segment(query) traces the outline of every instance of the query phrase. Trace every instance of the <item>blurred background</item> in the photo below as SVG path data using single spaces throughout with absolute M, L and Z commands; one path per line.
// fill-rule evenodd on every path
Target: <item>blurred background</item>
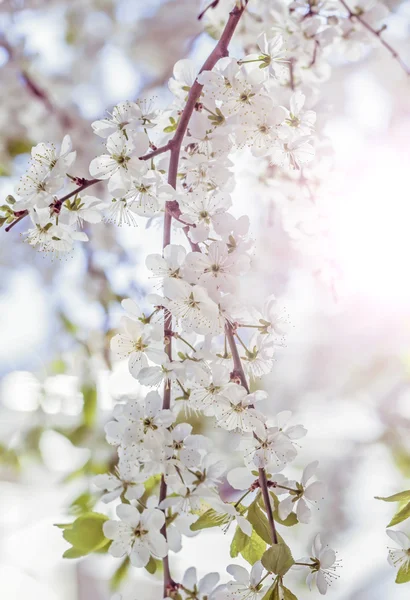
M 302 193 L 288 201 L 292 179 L 258 176 L 259 162 L 245 153 L 237 159 L 237 188 L 233 195 L 236 214 L 248 213 L 255 242 L 254 269 L 243 285 L 243 296 L 255 301 L 274 293 L 288 307 L 293 327 L 272 374 L 262 382 L 271 395 L 264 409 L 272 415 L 286 408 L 309 430 L 293 469 L 296 476 L 307 463 L 317 459 L 329 492 L 309 525 L 286 531 L 297 555 L 304 555 L 317 530 L 339 551 L 343 566 L 328 595 L 336 600 L 401 600 L 409 597 L 409 587 L 394 584 L 395 572 L 386 562 L 388 539 L 384 531 L 395 506 L 373 500 L 409 487 L 410 469 L 410 280 L 407 261 L 410 255 L 408 161 L 410 146 L 409 80 L 377 40 L 373 51 L 349 56 L 334 53 L 332 75 L 320 86 L 321 96 L 315 108 L 322 137 L 320 185 L 313 180 L 310 203 Z M 103 428 L 118 397 L 140 390 L 123 363 L 112 363 L 108 341 L 121 316 L 120 300 L 130 296 L 139 302 L 153 288 L 144 265 L 145 255 L 160 249 L 160 226 L 155 221 L 135 227 L 93 224 L 89 242 L 62 261 L 37 253 L 21 240 L 24 224 L 0 235 L 0 597 L 19 600 L 108 600 L 109 582 L 119 563 L 107 554 L 73 561 L 61 558 L 68 545 L 54 525 L 88 508 L 103 509 L 90 478 L 110 468 L 113 449 L 105 443 Z M 191 56 L 199 66 L 215 43 L 197 19 L 202 4 L 195 0 L 3 0 L 0 4 L 0 195 L 6 197 L 28 164 L 30 147 L 42 140 L 58 143 L 68 131 L 78 154 L 76 175 L 87 177 L 89 160 L 101 152 L 101 140 L 93 135 L 89 124 L 120 100 L 143 98 L 165 108 L 171 97 L 166 84 L 177 59 Z M 187 539 L 184 552 L 170 557 L 177 573 L 195 564 L 200 574 L 223 568 L 229 561 L 230 536 L 207 530 L 197 538 Z M 390 1 L 387 38 L 410 65 L 410 2 Z M 120 585 L 124 600 L 161 599 L 161 579 L 134 569 Z M 316 600 L 295 573 L 293 589 L 299 598 Z

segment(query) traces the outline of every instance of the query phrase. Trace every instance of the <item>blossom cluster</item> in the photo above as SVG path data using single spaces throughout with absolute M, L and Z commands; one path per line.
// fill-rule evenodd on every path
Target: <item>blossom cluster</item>
M 103 527 L 113 557 L 128 556 L 135 567 L 146 567 L 160 558 L 168 565 L 168 553 L 181 551 L 184 536 L 193 536 L 207 526 L 235 526 L 232 556 L 240 554 L 251 563 L 251 573 L 236 564 L 227 569 L 233 580 L 220 586 L 218 574 L 210 574 L 197 583 L 195 569 L 189 569 L 180 584 L 168 577 L 164 592 L 169 597 L 221 600 L 260 599 L 270 592 L 286 598 L 283 578 L 290 569 L 306 569 L 308 586 L 315 584 L 324 595 L 338 565 L 335 552 L 323 544 L 318 533 L 310 557 L 296 560 L 275 528 L 310 522 L 311 507 L 323 497 L 323 484 L 316 480 L 317 461 L 307 465 L 299 482 L 284 473 L 296 456 L 306 428 L 290 424 L 291 415 L 284 411 L 271 420 L 263 410 L 273 394 L 257 389 L 258 379 L 272 371 L 278 349 L 282 347 L 290 325 L 287 312 L 273 295 L 263 305 L 249 306 L 241 300 L 240 281 L 251 269 L 253 244 L 247 215 L 237 217 L 230 211 L 235 183 L 234 170 L 236 158 L 243 152 L 258 164 L 264 180 L 273 169 L 282 183 L 283 222 L 299 227 L 305 216 L 294 216 L 289 200 L 320 177 L 323 139 L 316 129 L 317 85 L 330 76 L 329 55 L 336 45 L 356 51 L 370 35 L 353 18 L 356 14 L 373 28 L 384 15 L 379 3 L 367 0 L 355 4 L 355 13 L 345 13 L 336 2 L 255 2 L 252 7 L 243 2 L 216 2 L 213 10 L 206 11 L 207 29 L 216 33 L 222 11 L 243 15 L 246 25 L 237 36 L 243 47 L 238 59 L 223 52 L 211 69 L 200 70 L 189 58 L 176 63 L 169 85 L 174 101 L 163 111 L 142 102 L 121 102 L 107 117 L 91 124 L 95 134 L 103 140 L 104 150 L 89 165 L 90 180 L 72 175 L 75 154 L 66 135 L 58 152 L 52 144 L 38 144 L 32 151 L 32 164 L 16 188 L 17 199 L 11 196 L 1 209 L 7 224 L 29 215 L 33 225 L 27 232 L 27 242 L 44 250 L 69 251 L 76 240 L 86 241 L 83 223 L 97 223 L 105 218 L 118 224 L 138 225 L 145 219 L 163 219 L 168 225 L 162 252 L 146 256 L 146 265 L 155 281 L 155 291 L 145 299 L 151 310 L 143 310 L 131 299 L 125 299 L 121 331 L 112 338 L 112 351 L 121 359 L 127 359 L 130 373 L 147 391 L 118 404 L 106 429 L 107 441 L 118 449 L 118 461 L 112 473 L 95 478 L 106 503 L 115 502 L 117 519 L 106 520 Z M 211 438 L 194 432 L 189 416 L 198 414 L 212 419 L 242 460 L 241 467 L 229 468 Z M 221 490 L 225 478 L 241 498 L 231 502 Z M 105 191 L 104 200 L 81 193 L 97 183 Z M 171 223 L 186 239 L 185 243 L 171 243 Z M 260 555 L 250 557 L 248 548 L 256 538 Z M 78 187 L 61 197 L 68 181 Z M 311 201 L 306 212 L 318 210 Z

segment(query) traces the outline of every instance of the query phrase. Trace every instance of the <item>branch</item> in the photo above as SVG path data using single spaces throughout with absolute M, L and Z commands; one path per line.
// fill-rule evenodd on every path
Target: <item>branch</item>
M 166 146 L 154 151 L 156 155 L 170 149 L 170 160 L 168 174 L 168 182 L 175 190 L 177 186 L 177 179 L 180 153 L 182 143 L 188 127 L 189 122 L 202 91 L 203 87 L 196 79 L 190 90 L 186 104 L 181 116 L 174 136 Z M 230 42 L 248 1 L 246 0 L 245 5 L 240 8 L 234 7 L 230 13 L 227 23 L 219 41 L 201 68 L 200 72 L 212 70 L 219 60 L 228 55 L 228 46 Z M 171 229 L 173 212 L 179 216 L 180 212 L 177 201 L 167 201 L 165 208 L 163 238 L 163 250 L 171 243 Z M 169 560 L 168 555 L 163 558 L 164 578 L 164 597 L 168 597 L 169 593 L 176 590 L 178 586 L 172 578 L 169 566 Z M 167 335 L 172 328 L 172 316 L 169 311 L 165 311 L 164 326 L 164 336 L 165 350 L 170 360 L 172 360 L 172 338 Z M 166 380 L 164 385 L 163 404 L 163 409 L 169 409 L 171 400 L 171 380 Z M 160 489 L 159 504 L 165 499 L 167 494 L 167 486 L 164 478 L 162 475 Z M 164 525 L 160 532 L 166 537 L 166 525 Z M 190 244 L 195 251 L 200 251 L 199 246 Z M 150 158 L 154 153 L 150 153 L 142 159 Z M 185 231 L 188 238 L 188 226 Z
M 246 390 L 249 395 L 250 391 L 249 387 L 234 337 L 234 331 L 232 325 L 227 321 L 225 328 L 225 332 L 233 359 L 235 376 L 236 375 L 240 378 L 241 384 Z M 275 545 L 278 543 L 276 528 L 274 520 L 271 502 L 269 494 L 265 468 L 261 468 L 259 471 L 259 482 L 266 510 L 271 533 L 272 541 Z
M 352 11 L 345 1 L 346 0 L 340 0 L 341 3 L 346 10 L 349 14 L 349 19 L 352 20 L 356 19 L 358 21 L 373 35 L 379 39 L 381 44 L 388 50 L 391 55 L 398 63 L 408 76 L 410 74 L 410 68 L 406 64 L 401 58 L 397 51 L 387 42 L 381 37 L 381 34 L 384 30 L 384 28 L 377 30 L 372 27 L 362 16 Z
M 79 187 L 57 200 L 53 203 L 54 207 L 61 207 L 64 202 L 82 191 L 95 184 L 101 181 L 100 179 L 95 179 L 87 180 L 83 178 L 70 178 L 72 179 L 76 179 Z M 20 212 L 22 213 L 15 216 L 18 217 L 10 224 L 5 228 L 5 232 L 9 232 L 13 227 L 29 214 L 29 210 L 25 210 Z
M 171 149 L 172 145 L 172 140 L 170 140 L 167 144 L 158 148 L 156 148 L 152 149 L 149 153 L 143 156 L 139 157 L 140 160 L 148 160 L 167 151 Z

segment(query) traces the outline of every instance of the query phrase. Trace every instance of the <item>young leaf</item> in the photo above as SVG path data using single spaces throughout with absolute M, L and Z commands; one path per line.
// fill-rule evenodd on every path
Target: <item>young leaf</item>
M 282 596 L 283 600 L 298 600 L 296 596 L 287 588 L 283 586 L 281 588 L 282 592 Z
M 278 581 L 276 580 L 273 584 L 268 590 L 266 594 L 263 596 L 262 600 L 281 600 L 281 598 L 279 592 Z
M 405 583 L 410 581 L 410 563 L 407 561 L 400 567 L 397 573 L 396 579 L 396 583 L 400 584 L 401 583 Z
M 68 558 L 73 559 L 82 557 L 86 555 L 87 553 L 86 551 L 82 551 L 77 549 L 73 547 L 71 547 L 63 553 L 63 558 Z
M 79 556 L 93 552 L 97 552 L 101 550 L 111 542 L 103 534 L 103 524 L 108 518 L 107 516 L 99 513 L 86 513 L 75 520 L 70 527 L 63 530 L 63 536 L 65 540 L 72 544 L 73 548 L 78 552 L 80 552 Z M 67 551 L 65 554 L 66 557 L 77 558 Z
M 271 532 L 267 518 L 265 514 L 259 507 L 257 499 L 249 506 L 247 515 L 247 519 L 252 525 L 258 536 L 262 538 L 266 543 L 271 544 L 272 540 Z
M 283 541 L 276 544 L 273 544 L 263 555 L 261 560 L 263 565 L 267 570 L 276 574 L 282 576 L 290 569 L 294 562 L 290 549 Z
M 376 496 L 375 499 L 381 500 L 387 502 L 401 502 L 410 501 L 410 490 L 406 490 L 387 497 L 382 497 Z
M 266 548 L 266 544 L 263 539 L 259 537 L 259 536 L 254 529 L 251 536 L 245 545 L 240 552 L 242 556 L 250 565 L 254 565 L 256 561 L 261 560 Z
M 126 577 L 130 566 L 130 561 L 128 555 L 121 563 L 119 567 L 116 570 L 111 578 L 110 583 L 110 587 L 112 591 L 117 591 L 122 583 Z
M 237 526 L 230 548 L 230 556 L 233 558 L 237 557 L 246 544 L 249 537 L 244 534 L 241 529 Z
M 410 502 L 407 504 L 401 509 L 396 513 L 390 522 L 387 526 L 387 527 L 391 527 L 398 524 L 407 519 L 410 517 Z
M 214 527 L 223 525 L 229 521 L 229 515 L 220 514 L 212 509 L 208 509 L 207 511 L 200 516 L 198 520 L 194 523 L 190 527 L 192 531 L 197 531 L 202 529 Z
M 145 569 L 151 574 L 155 574 L 155 573 L 157 569 L 157 561 L 151 556 L 148 563 L 145 565 Z

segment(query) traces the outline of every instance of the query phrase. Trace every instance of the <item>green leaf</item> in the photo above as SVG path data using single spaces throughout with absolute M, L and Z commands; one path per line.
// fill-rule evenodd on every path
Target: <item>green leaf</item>
M 410 502 L 407 504 L 396 513 L 390 522 L 387 526 L 387 527 L 391 527 L 398 524 L 407 519 L 410 517 Z
M 238 526 L 236 529 L 234 536 L 231 543 L 230 550 L 230 556 L 234 558 L 238 556 L 238 555 L 246 545 L 249 538 L 250 537 L 246 536 Z
M 264 567 L 269 571 L 281 576 L 285 575 L 294 563 L 294 559 L 288 546 L 283 542 L 278 542 L 277 544 L 273 544 L 263 555 L 261 560 Z
M 236 531 L 231 544 L 230 553 L 231 557 L 236 557 L 240 553 L 244 559 L 252 565 L 257 561 L 260 560 L 266 548 L 266 544 L 263 539 L 261 539 L 254 529 L 250 537 L 243 533 L 241 529 L 237 527 Z
M 270 494 L 272 498 L 274 503 L 274 507 L 273 514 L 274 520 L 280 524 L 288 527 L 296 525 L 299 522 L 295 513 L 291 512 L 285 520 L 280 518 L 278 509 L 279 505 L 279 500 L 275 494 L 272 491 Z
M 229 520 L 229 516 L 225 514 L 218 514 L 214 509 L 209 509 L 199 517 L 199 519 L 194 523 L 190 527 L 192 531 L 198 531 L 203 529 L 208 528 L 225 525 Z
M 157 561 L 151 556 L 148 562 L 145 566 L 145 569 L 151 574 L 155 574 L 155 573 L 157 569 Z
M 259 537 L 259 536 L 254 529 L 251 536 L 248 540 L 249 540 L 241 551 L 242 556 L 250 565 L 254 565 L 256 561 L 260 560 L 264 553 L 266 548 L 266 544 L 263 539 Z
M 278 583 L 279 582 L 275 581 L 272 586 L 268 589 L 267 593 L 263 596 L 262 600 L 281 600 L 279 592 L 279 588 Z
M 248 520 L 252 525 L 258 536 L 262 538 L 266 543 L 271 544 L 272 542 L 272 537 L 269 525 L 268 520 L 265 514 L 261 509 L 258 504 L 258 499 L 255 499 L 253 503 L 249 507 L 247 515 Z
M 83 386 L 82 390 L 84 402 L 83 405 L 83 419 L 84 425 L 91 428 L 95 423 L 97 412 L 97 392 L 95 386 Z
M 97 497 L 92 495 L 88 492 L 83 492 L 85 493 L 81 494 L 73 500 L 69 508 L 69 512 L 74 515 L 78 515 L 91 512 L 97 501 Z
M 376 496 L 375 499 L 381 500 L 387 502 L 401 502 L 410 501 L 410 490 L 406 490 L 408 491 L 403 491 L 387 497 L 382 497 Z
M 124 580 L 127 576 L 130 565 L 130 561 L 128 556 L 121 562 L 120 566 L 116 570 L 111 578 L 110 583 L 110 587 L 112 591 L 117 591 Z
M 282 595 L 283 600 L 298 600 L 296 596 L 287 588 L 283 586 L 282 585 L 281 589 L 283 593 L 283 597 Z
M 74 559 L 82 557 L 86 555 L 87 553 L 86 551 L 82 551 L 77 549 L 73 547 L 70 548 L 64 552 L 63 557 L 64 558 Z
M 410 581 L 410 562 L 406 561 L 399 569 L 397 573 L 396 580 L 395 580 L 397 584 L 405 583 Z
M 99 513 L 87 513 L 77 518 L 69 527 L 63 529 L 63 538 L 73 546 L 72 552 L 66 552 L 64 556 L 69 558 L 73 558 L 93 552 L 97 552 L 104 549 L 111 541 L 105 537 L 103 530 L 103 524 L 108 518 L 107 516 Z M 78 551 L 75 554 L 74 550 Z

